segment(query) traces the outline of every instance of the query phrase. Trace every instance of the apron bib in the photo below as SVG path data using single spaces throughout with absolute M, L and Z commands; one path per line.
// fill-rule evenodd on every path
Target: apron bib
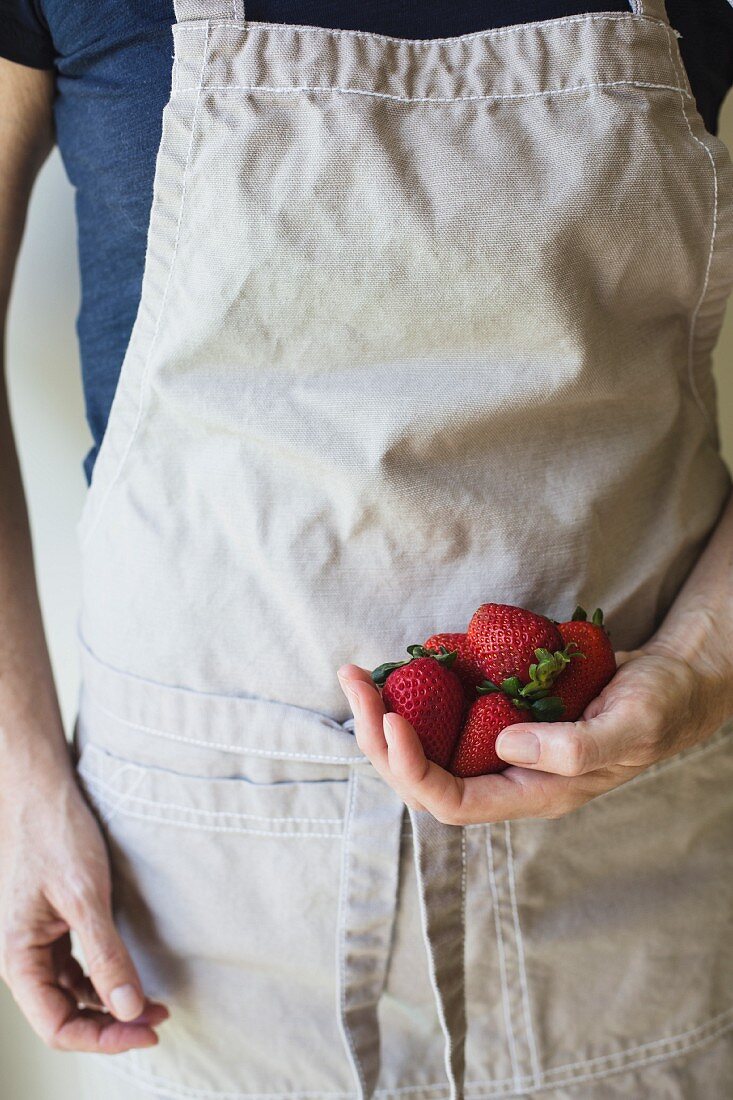
M 641 645 L 656 628 L 714 528 L 731 485 L 718 449 L 711 357 L 733 276 L 733 169 L 725 147 L 702 127 L 662 0 L 637 0 L 633 11 L 558 19 L 440 40 L 404 40 L 366 33 L 247 22 L 237 0 L 176 0 L 174 83 L 163 121 L 141 303 L 80 526 L 83 559 L 82 692 L 76 735 L 79 774 L 109 840 L 118 918 L 149 993 L 172 1005 L 158 1048 L 99 1062 L 126 1097 L 204 1100 L 454 1100 L 535 1095 L 713 1097 L 733 1081 L 730 914 L 733 890 L 730 728 L 563 819 L 455 829 L 405 809 L 359 752 L 334 670 L 348 659 L 370 668 L 437 630 L 460 630 L 484 599 L 518 603 L 561 619 L 579 602 L 603 605 L 618 649 Z

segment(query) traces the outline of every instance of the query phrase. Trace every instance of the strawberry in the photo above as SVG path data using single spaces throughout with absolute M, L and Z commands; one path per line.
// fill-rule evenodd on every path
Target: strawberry
M 495 746 L 499 733 L 508 726 L 528 720 L 527 710 L 519 709 L 508 695 L 498 692 L 479 696 L 471 706 L 450 763 L 450 770 L 454 775 L 465 778 L 502 771 L 509 765 L 496 754 Z
M 468 640 L 466 633 L 435 633 L 424 644 L 424 648 L 438 652 L 442 650 L 457 652 L 457 656 L 451 667 L 463 684 L 470 702 L 476 698 L 475 689 L 477 685 L 485 679 L 485 675 Z
M 561 699 L 564 707 L 563 720 L 576 721 L 581 717 L 585 709 L 613 677 L 617 669 L 614 651 L 608 634 L 603 625 L 603 615 L 600 609 L 596 610 L 591 621 L 587 621 L 586 611 L 578 607 L 571 621 L 558 624 L 558 629 L 566 646 L 574 643 L 583 654 L 582 659 L 574 659 L 558 676 L 553 686 L 553 693 Z
M 497 684 L 510 677 L 518 677 L 524 684 L 531 679 L 530 666 L 536 659 L 536 650 L 541 649 L 551 655 L 563 649 L 564 643 L 556 625 L 547 618 L 524 609 L 509 605 L 487 603 L 480 606 L 471 619 L 467 632 L 468 643 L 475 654 L 484 678 Z
M 409 661 L 381 665 L 371 674 L 376 685 L 383 685 L 382 696 L 387 710 L 399 714 L 412 724 L 422 744 L 426 757 L 443 767 L 447 766 L 461 727 L 466 705 L 463 683 L 450 667 L 456 659 L 456 650 L 435 655 L 421 646 L 408 646 Z
M 503 770 L 507 765 L 496 755 L 495 744 L 499 733 L 508 726 L 522 721 L 533 722 L 553 722 L 563 717 L 563 704 L 552 688 L 541 686 L 534 675 L 538 666 L 532 664 L 533 677 L 528 685 L 523 685 L 517 677 L 505 678 L 499 687 L 487 680 L 477 688 L 478 697 L 471 706 L 459 737 L 449 769 L 456 775 L 464 778 Z

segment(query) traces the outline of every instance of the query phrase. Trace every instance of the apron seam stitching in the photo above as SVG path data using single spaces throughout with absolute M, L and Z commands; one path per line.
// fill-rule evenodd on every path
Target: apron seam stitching
M 519 920 L 510 823 L 507 819 L 505 823 L 505 834 L 507 853 L 507 869 L 509 882 L 511 906 L 516 938 L 518 968 L 522 994 L 523 1010 L 533 1072 L 534 1084 L 539 1085 L 542 1075 L 540 1067 L 537 1046 L 532 1023 L 523 938 Z
M 356 773 L 351 773 L 349 780 L 349 795 L 342 837 L 343 846 L 341 871 L 342 881 L 339 902 L 338 929 L 339 983 L 339 1018 L 340 1028 L 350 1054 L 352 1069 L 356 1075 L 359 1100 L 365 1100 L 367 1091 L 366 1079 L 360 1057 L 357 1052 L 352 1029 L 347 1017 L 346 963 L 347 939 L 346 915 L 351 863 L 351 830 L 353 821 L 356 786 Z
M 290 93 L 311 92 L 324 94 L 336 92 L 344 94 L 359 95 L 410 104 L 445 104 L 461 102 L 519 100 L 576 93 L 595 89 L 621 86 L 663 90 L 677 93 L 687 99 L 693 98 L 686 89 L 677 85 L 628 79 L 611 81 L 600 81 L 520 93 L 494 93 L 439 97 L 411 97 L 359 88 L 352 88 L 340 85 L 273 85 L 251 84 L 212 84 L 176 90 L 174 97 L 192 92 L 212 91 L 285 92 Z
M 145 775 L 139 775 L 129 791 L 124 793 L 120 793 L 118 799 L 106 801 L 106 804 L 110 812 L 101 814 L 105 826 L 109 826 L 110 822 L 121 813 L 124 813 L 124 805 L 133 797 L 133 793 L 140 785 L 143 781 Z M 125 771 L 127 767 L 134 767 L 134 765 L 128 765 L 119 769 L 117 774 Z
M 182 1085 L 156 1074 L 136 1068 L 132 1070 L 121 1064 L 111 1065 L 107 1056 L 91 1054 L 89 1058 L 104 1067 L 104 1071 L 132 1080 L 144 1087 L 149 1086 L 151 1090 L 168 1091 L 175 1100 L 260 1100 L 353 1100 L 353 1094 L 346 1092 L 309 1092 L 251 1093 L 204 1090 Z M 529 1095 L 592 1080 L 600 1080 L 660 1062 L 685 1056 L 725 1035 L 733 1026 L 731 1021 L 679 1049 L 635 1060 L 618 1067 L 552 1081 L 545 1079 L 539 1087 L 527 1091 L 508 1093 L 503 1086 L 515 1085 L 511 1078 L 497 1080 L 493 1082 L 469 1081 L 465 1084 L 471 1091 L 470 1100 L 493 1100 L 502 1096 L 509 1100 L 516 1096 Z M 384 1100 L 418 1091 L 435 1092 L 443 1088 L 443 1096 L 447 1098 L 448 1093 L 444 1084 L 436 1083 L 404 1088 L 377 1090 L 375 1096 Z M 733 1009 L 714 1017 L 698 1030 L 723 1017 L 732 1015 Z M 474 1086 L 494 1085 L 491 1091 L 473 1092 Z M 679 1035 L 658 1041 L 672 1044 L 679 1040 Z M 558 1072 L 565 1067 L 556 1067 Z M 622 1051 L 616 1057 L 624 1056 Z M 576 1063 L 581 1066 L 587 1063 Z
M 281 24 L 264 21 L 252 21 L 247 23 L 246 30 L 250 35 L 254 32 L 264 33 L 270 30 L 308 32 L 312 35 L 331 37 L 342 37 L 363 38 L 413 46 L 454 45 L 467 40 L 488 39 L 511 36 L 515 36 L 528 29 L 553 28 L 570 24 L 605 23 L 627 23 L 632 20 L 635 27 L 639 20 L 633 12 L 616 14 L 602 13 L 563 17 L 556 19 L 536 20 L 507 27 L 491 28 L 462 35 L 437 38 L 409 39 L 366 31 L 335 28 L 323 28 L 302 24 Z M 226 19 L 210 19 L 210 27 L 239 27 L 239 23 Z M 664 25 L 660 20 L 644 14 L 642 20 L 652 25 Z
M 678 1050 L 665 1051 L 657 1054 L 630 1062 L 618 1068 L 614 1068 L 573 1076 L 558 1080 L 548 1081 L 542 1085 L 542 1091 L 559 1088 L 568 1085 L 573 1085 L 593 1080 L 601 1080 L 620 1073 L 627 1072 L 663 1061 L 689 1054 L 698 1048 L 721 1037 L 730 1029 L 731 1025 L 728 1024 Z
M 463 1100 L 463 1081 L 460 1088 L 455 1073 L 455 1047 L 452 1029 L 447 1017 L 445 999 L 438 971 L 438 965 L 431 941 L 428 906 L 424 883 L 423 856 L 426 849 L 426 840 L 419 827 L 418 813 L 426 813 L 434 821 L 438 820 L 427 811 L 417 811 L 409 808 L 410 819 L 413 826 L 413 859 L 418 887 L 418 897 L 421 927 L 427 950 L 429 981 L 434 994 L 436 1012 L 444 1040 L 443 1062 L 448 1083 L 448 1100 Z M 465 946 L 465 925 L 463 931 L 463 940 Z M 464 1009 L 465 1007 L 465 985 L 464 987 Z M 454 828 L 451 826 L 441 826 L 445 828 Z
M 82 681 L 85 695 L 97 707 L 109 716 L 123 722 L 127 720 L 105 707 L 88 687 L 92 679 L 98 681 L 111 681 L 119 687 L 124 684 L 125 699 L 131 691 L 138 696 L 146 694 L 161 694 L 165 697 L 175 697 L 177 705 L 186 705 L 195 700 L 197 704 L 225 705 L 237 707 L 270 705 L 307 718 L 312 723 L 333 732 L 349 734 L 348 741 L 355 745 L 353 715 L 342 722 L 321 711 L 294 703 L 251 693 L 240 694 L 203 690 L 189 686 L 172 684 L 144 677 L 136 673 L 124 670 L 104 661 L 88 646 L 80 632 L 77 633 L 83 666 L 88 662 L 91 671 L 83 670 Z M 348 760 L 366 761 L 366 757 L 359 751 L 357 755 L 342 758 Z
M 172 810 L 180 813 L 218 818 L 223 817 L 272 823 L 279 822 L 299 824 L 342 825 L 342 818 L 313 818 L 292 816 L 282 817 L 250 814 L 238 811 L 210 810 L 157 800 L 133 794 L 133 792 L 148 775 L 145 766 L 132 763 L 119 770 L 124 771 L 128 768 L 140 768 L 143 772 L 129 792 L 121 793 L 122 800 L 151 806 L 163 810 Z M 120 793 L 109 783 L 95 776 L 82 767 L 77 770 L 85 782 L 101 791 L 109 791 L 111 796 Z M 218 781 L 218 777 L 200 776 L 183 776 L 184 779 L 192 778 L 197 782 Z M 225 778 L 223 782 L 233 782 Z
M 269 757 L 275 759 L 282 758 L 308 760 L 316 762 L 354 764 L 366 764 L 366 758 L 333 755 L 300 753 L 286 750 L 259 749 L 242 744 L 208 741 L 201 739 L 187 737 L 128 719 L 113 712 L 97 701 L 87 689 L 86 697 L 101 713 L 129 728 L 179 742 L 217 750 Z
M 341 831 L 322 832 L 311 830 L 263 830 L 252 828 L 219 825 L 207 823 L 198 823 L 186 820 L 181 820 L 172 815 L 167 816 L 135 811 L 134 809 L 115 807 L 115 813 L 120 816 L 129 817 L 134 819 L 204 832 L 213 832 L 270 837 L 340 839 L 342 835 Z M 97 794 L 96 799 L 100 806 L 113 805 L 103 796 Z
M 186 198 L 189 173 L 205 71 L 208 58 L 210 24 L 206 21 L 197 95 L 191 120 L 191 131 L 181 181 L 181 191 L 174 243 L 154 331 L 145 358 L 145 362 L 140 379 L 135 420 L 123 451 L 117 461 L 115 470 L 106 487 L 82 541 L 81 549 L 88 547 L 105 509 L 110 496 L 126 465 L 144 418 L 146 390 L 153 354 L 156 347 L 177 257 Z M 179 94 L 172 89 L 170 99 Z
M 398 914 L 400 895 L 403 884 L 403 855 L 404 841 L 409 840 L 411 845 L 413 841 L 411 823 L 406 814 L 406 804 L 403 803 L 401 811 L 399 833 L 399 838 L 396 845 L 397 872 L 395 877 L 394 908 L 385 958 L 384 969 L 385 978 L 382 991 L 384 993 L 391 969 L 395 951 Z M 407 857 L 411 864 L 413 860 Z
M 522 1077 L 520 1070 L 507 979 L 507 965 L 506 954 L 499 910 L 499 895 L 494 863 L 493 842 L 491 833 L 492 824 L 485 825 L 487 860 L 494 921 L 495 935 L 497 943 L 497 951 L 502 998 L 509 1050 L 515 1088 L 521 1088 Z
M 546 1071 L 543 1075 L 545 1079 L 554 1074 L 566 1073 L 570 1070 L 583 1068 L 616 1058 L 620 1058 L 691 1038 L 706 1030 L 727 1020 L 733 1027 L 733 1006 L 711 1017 L 698 1026 L 669 1037 L 658 1038 L 613 1054 L 604 1055 L 594 1058 L 566 1064 Z
M 711 236 L 702 289 L 690 321 L 690 328 L 688 340 L 687 371 L 688 386 L 709 430 L 716 433 L 716 425 L 711 422 L 709 414 L 698 388 L 695 374 L 698 321 L 709 291 L 718 232 L 719 192 L 719 183 L 717 167 L 714 157 L 708 145 L 697 137 L 692 128 L 686 106 L 686 97 L 681 92 L 680 97 L 681 112 L 691 139 L 704 150 L 712 168 L 713 190 L 713 202 Z M 680 79 L 676 62 L 673 55 L 671 30 L 667 28 L 667 41 L 670 63 Z

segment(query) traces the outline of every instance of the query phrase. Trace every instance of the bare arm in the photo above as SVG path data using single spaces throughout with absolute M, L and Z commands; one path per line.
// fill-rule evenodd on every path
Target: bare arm
M 156 1043 L 154 1028 L 168 1015 L 163 1007 L 144 1000 L 137 972 L 113 923 L 108 860 L 103 838 L 77 786 L 63 730 L 38 601 L 27 512 L 9 414 L 4 371 L 0 372 L 0 973 L 35 1031 L 53 1048 L 113 1053 Z M 34 179 L 53 145 L 52 107 L 53 74 L 0 60 L 0 323 L 3 337 L 12 280 Z M 88 972 L 84 972 L 71 947 L 71 929 L 80 937 Z
M 0 382 L 0 619 L 0 765 L 6 775 L 9 756 L 13 757 L 13 770 L 38 766 L 41 757 L 51 759 L 57 767 L 67 758 L 62 728 L 43 631 L 34 574 L 27 513 L 11 426 L 4 375 Z M 4 340 L 6 315 L 14 268 L 23 232 L 29 196 L 35 178 L 52 146 L 52 73 L 0 62 L 0 215 L 0 320 Z

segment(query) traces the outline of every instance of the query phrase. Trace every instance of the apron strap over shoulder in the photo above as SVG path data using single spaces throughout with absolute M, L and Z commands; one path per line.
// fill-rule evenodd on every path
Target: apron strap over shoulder
M 668 14 L 666 9 L 665 0 L 630 0 L 631 7 L 635 15 L 642 16 L 652 19 L 656 19 L 666 24 L 669 24 Z
M 238 22 L 245 22 L 245 0 L 174 0 L 174 7 L 176 22 L 180 23 L 198 20 L 230 20 Z

